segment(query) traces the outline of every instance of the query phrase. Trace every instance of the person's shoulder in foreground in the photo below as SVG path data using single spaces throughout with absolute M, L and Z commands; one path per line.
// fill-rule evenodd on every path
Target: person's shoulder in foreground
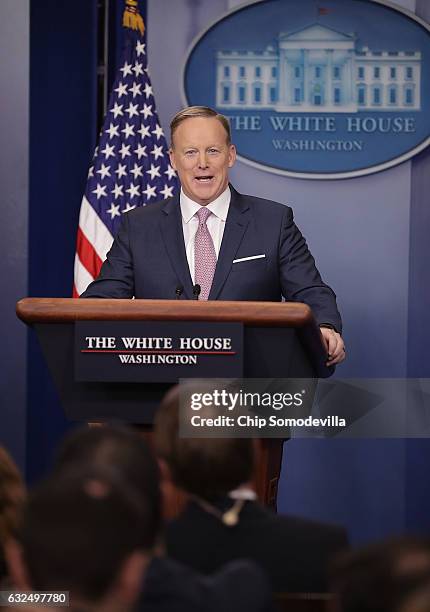
M 273 610 L 273 602 L 270 587 L 266 577 L 262 571 L 250 561 L 240 560 L 228 563 L 218 571 L 209 576 L 203 576 L 186 566 L 166 557 L 155 557 L 149 566 L 146 575 L 141 596 L 136 609 L 145 612 L 216 612 L 220 611 L 227 612 L 269 612 Z
M 348 549 L 348 538 L 346 530 L 342 527 L 298 517 L 277 515 L 256 502 L 248 501 L 241 510 L 239 522 L 235 527 L 229 527 L 213 515 L 206 512 L 196 503 L 190 503 L 181 515 L 169 524 L 166 531 L 166 543 L 168 554 L 182 563 L 204 573 L 210 573 L 230 560 L 241 558 L 250 558 L 264 569 L 269 577 L 274 592 L 326 592 L 328 588 L 328 568 L 331 561 L 340 553 Z

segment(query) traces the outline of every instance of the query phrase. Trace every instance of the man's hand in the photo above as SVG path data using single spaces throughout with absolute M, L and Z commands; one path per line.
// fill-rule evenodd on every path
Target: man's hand
M 320 330 L 325 342 L 328 354 L 328 360 L 326 365 L 329 366 L 335 365 L 341 363 L 345 358 L 345 346 L 342 338 L 340 334 L 334 330 L 326 327 L 320 327 Z

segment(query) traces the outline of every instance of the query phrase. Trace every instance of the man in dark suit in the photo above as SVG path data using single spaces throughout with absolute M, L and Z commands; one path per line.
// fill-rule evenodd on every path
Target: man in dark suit
M 172 120 L 170 160 L 182 183 L 180 196 L 127 213 L 99 276 L 80 297 L 173 299 L 177 297 L 193 299 L 280 301 L 282 297 L 291 301 L 305 302 L 312 308 L 326 343 L 330 366 L 341 362 L 346 354 L 341 334 L 341 319 L 337 308 L 335 294 L 322 280 L 302 235 L 294 223 L 292 211 L 288 206 L 262 199 L 237 193 L 228 182 L 228 171 L 236 161 L 236 151 L 231 139 L 228 120 L 207 107 L 189 107 L 179 112 Z
M 343 528 L 297 517 L 276 515 L 258 503 L 252 486 L 255 458 L 253 440 L 244 438 L 189 438 L 179 437 L 179 386 L 171 390 L 163 401 L 155 417 L 155 446 L 164 480 L 170 480 L 189 495 L 189 501 L 183 512 L 166 527 L 166 549 L 170 557 L 198 571 L 208 574 L 223 566 L 228 561 L 246 558 L 253 561 L 266 571 L 274 592 L 323 592 L 328 590 L 327 572 L 329 564 L 338 553 L 348 547 L 347 533 Z M 216 417 L 216 408 L 205 407 L 205 417 Z

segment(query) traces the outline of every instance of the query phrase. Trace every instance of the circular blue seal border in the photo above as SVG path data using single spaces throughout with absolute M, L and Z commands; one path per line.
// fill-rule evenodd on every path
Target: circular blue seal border
M 282 167 L 265 159 L 255 159 L 251 152 L 248 156 L 246 149 L 250 150 L 259 148 L 255 133 L 247 134 L 243 137 L 243 142 L 238 141 L 233 125 L 233 131 L 238 148 L 238 159 L 244 163 L 258 169 L 271 172 L 280 175 L 298 178 L 315 179 L 339 179 L 357 177 L 375 173 L 397 165 L 409 159 L 427 147 L 430 143 L 430 128 L 426 126 L 420 128 L 422 132 L 426 129 L 425 136 L 420 140 L 413 142 L 408 149 L 408 144 L 403 145 L 404 150 L 398 155 L 390 156 L 389 152 L 379 154 L 385 159 L 366 165 L 361 161 L 359 167 L 338 171 L 329 169 L 330 154 L 321 157 L 328 166 L 316 171 L 311 169 Z M 231 17 L 236 16 L 239 12 L 267 4 L 274 4 L 277 0 L 251 0 L 228 11 L 213 22 L 193 40 L 187 52 L 184 62 L 181 75 L 181 82 L 182 98 L 185 105 L 196 104 L 202 104 L 211 106 L 230 117 L 236 122 L 240 122 L 242 117 L 249 115 L 250 108 L 245 109 L 249 112 L 245 114 L 242 109 L 238 108 L 229 112 L 217 104 L 215 97 L 218 94 L 214 91 L 208 96 L 208 75 L 202 79 L 206 82 L 206 92 L 196 91 L 195 78 L 193 82 L 194 91 L 190 93 L 187 81 L 191 62 L 195 60 L 195 52 L 208 36 Z M 255 107 L 255 113 L 264 114 L 264 119 L 273 121 L 274 116 L 278 115 L 276 126 L 282 124 L 282 117 L 295 117 L 296 122 L 298 117 L 317 117 L 329 127 L 330 121 L 334 121 L 333 117 L 348 123 L 348 128 L 354 127 L 359 121 L 359 125 L 372 126 L 375 122 L 375 111 L 355 113 L 351 114 L 346 111 L 340 112 L 336 109 L 331 112 L 305 111 L 301 113 L 284 111 L 284 112 L 272 111 Z M 424 30 L 428 39 L 427 43 L 430 51 L 430 25 L 410 11 L 387 0 L 343 0 L 343 6 L 347 5 L 352 6 L 356 9 L 359 4 L 375 7 L 380 7 L 389 11 L 394 11 L 397 19 L 408 25 L 409 30 L 413 30 L 408 21 L 412 21 L 416 31 L 418 26 Z M 382 122 L 382 126 L 393 125 L 396 120 L 400 126 L 402 113 L 391 111 L 386 107 L 383 112 L 376 110 L 377 116 Z M 338 10 L 338 0 L 320 0 L 308 0 L 308 7 L 329 12 Z M 422 95 L 424 89 L 420 81 L 420 95 L 425 101 L 430 100 L 430 79 L 422 69 L 420 76 L 425 82 L 425 96 Z M 381 55 L 381 51 L 376 48 L 375 52 L 367 50 L 370 45 L 366 46 L 362 42 L 358 55 Z M 381 148 L 390 148 L 389 138 L 380 133 L 379 141 Z M 288 141 L 280 139 L 276 142 L 290 143 L 305 142 L 304 140 L 298 141 Z M 325 27 L 323 18 L 316 23 L 330 30 L 330 26 Z M 386 51 L 385 55 L 394 56 L 402 54 Z M 293 152 L 292 156 L 296 159 L 300 157 L 301 153 Z M 371 143 L 373 153 L 377 148 L 377 143 Z M 405 142 L 414 137 L 405 134 Z M 212 66 L 212 83 L 213 76 L 216 72 L 216 67 Z M 421 107 L 414 112 L 423 113 Z M 260 49 L 257 54 L 265 53 Z M 409 123 L 410 132 L 414 131 Z M 410 53 L 410 46 L 405 51 Z M 396 60 L 389 59 L 390 64 Z M 290 5 L 296 1 L 290 0 Z M 406 119 L 403 123 L 407 125 Z M 292 119 L 285 119 L 286 122 Z M 332 158 L 337 154 L 333 153 Z M 370 145 L 370 140 L 366 143 Z M 290 151 L 286 151 L 288 156 Z M 426 66 L 430 65 L 429 61 Z M 268 113 L 272 113 L 269 117 Z

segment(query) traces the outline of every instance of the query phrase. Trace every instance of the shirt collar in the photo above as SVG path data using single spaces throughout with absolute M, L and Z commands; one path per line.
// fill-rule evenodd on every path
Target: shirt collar
M 237 489 L 230 491 L 228 495 L 231 499 L 236 500 L 253 501 L 257 500 L 256 492 L 249 487 L 244 486 Z
M 206 206 L 213 214 L 223 221 L 227 221 L 226 220 L 231 198 L 231 192 L 228 185 L 227 188 L 212 202 Z M 180 198 L 180 205 L 182 217 L 185 223 L 188 223 L 201 207 L 201 205 L 192 200 L 185 194 L 181 187 Z

